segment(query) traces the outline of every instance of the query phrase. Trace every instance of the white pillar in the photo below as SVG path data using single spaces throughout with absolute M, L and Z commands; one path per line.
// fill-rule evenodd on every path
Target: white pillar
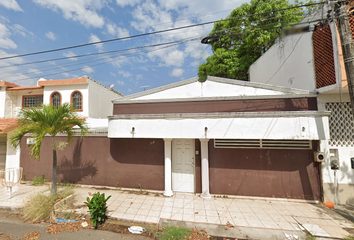
M 201 159 L 202 185 L 202 191 L 201 198 L 208 199 L 212 198 L 211 197 L 209 191 L 209 168 L 208 149 L 208 143 L 209 139 L 200 139 L 201 143 Z
M 171 159 L 172 139 L 164 139 L 164 150 L 165 158 L 164 171 L 165 189 L 163 195 L 168 197 L 173 196 L 172 187 L 172 164 Z

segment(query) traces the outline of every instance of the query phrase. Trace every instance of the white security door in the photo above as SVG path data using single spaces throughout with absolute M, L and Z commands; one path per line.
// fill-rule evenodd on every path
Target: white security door
M 173 139 L 172 144 L 172 191 L 189 192 L 195 192 L 195 183 L 194 179 L 195 179 L 194 175 L 195 171 L 194 167 L 195 165 L 195 139 Z

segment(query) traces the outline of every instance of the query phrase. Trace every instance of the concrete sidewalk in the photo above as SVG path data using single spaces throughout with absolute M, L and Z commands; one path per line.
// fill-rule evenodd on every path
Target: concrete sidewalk
M 293 234 L 305 239 L 304 228 L 315 236 L 331 239 L 340 239 L 348 236 L 354 229 L 354 224 L 336 213 L 332 210 L 325 208 L 318 204 L 282 199 L 252 199 L 231 197 L 223 198 L 215 197 L 209 200 L 204 200 L 195 194 L 175 193 L 173 197 L 165 197 L 160 193 L 154 193 L 150 192 L 146 195 L 134 191 L 87 187 L 77 187 L 74 196 L 78 207 L 75 212 L 87 214 L 87 209 L 83 204 L 90 193 L 100 192 L 111 197 L 108 202 L 108 209 L 110 218 L 128 222 L 158 224 L 157 223 L 185 225 L 189 227 L 198 226 L 207 228 L 209 234 L 220 236 L 246 238 L 247 236 L 253 239 L 287 239 L 285 234 Z M 48 191 L 48 186 L 41 187 L 25 186 L 21 185 L 14 189 L 13 198 L 3 202 L 5 189 L 0 190 L 0 207 L 21 207 L 28 200 L 28 196 L 36 192 Z M 225 230 L 228 222 L 236 227 Z

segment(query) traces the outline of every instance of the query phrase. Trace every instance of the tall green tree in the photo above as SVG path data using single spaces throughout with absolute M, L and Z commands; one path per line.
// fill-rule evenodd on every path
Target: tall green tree
M 22 138 L 27 135 L 33 139 L 33 143 L 30 147 L 30 153 L 34 158 L 39 159 L 40 157 L 41 144 L 45 136 L 48 135 L 52 137 L 53 162 L 52 183 L 52 196 L 56 195 L 57 191 L 56 175 L 57 169 L 57 149 L 61 149 L 68 145 L 72 141 L 74 130 L 76 126 L 80 129 L 81 138 L 85 136 L 88 130 L 86 123 L 84 118 L 80 117 L 74 112 L 74 108 L 69 104 L 66 103 L 58 107 L 54 107 L 47 105 L 43 105 L 43 108 L 37 109 L 39 108 L 23 109 L 19 111 L 19 125 L 12 136 L 11 141 L 12 146 L 16 148 L 20 146 Z M 67 135 L 67 142 L 62 142 L 56 141 L 56 137 L 59 133 Z
M 215 23 L 214 27 L 208 36 L 220 36 L 217 41 L 211 44 L 213 54 L 207 58 L 206 63 L 201 64 L 198 71 L 199 81 L 205 81 L 208 75 L 244 80 L 248 80 L 248 68 L 280 38 L 281 30 L 300 21 L 304 15 L 302 8 L 297 8 L 281 11 L 271 12 L 275 10 L 294 6 L 286 0 L 251 0 L 251 3 L 245 3 L 233 10 L 226 19 L 230 20 Z M 259 13 L 270 12 L 265 14 Z

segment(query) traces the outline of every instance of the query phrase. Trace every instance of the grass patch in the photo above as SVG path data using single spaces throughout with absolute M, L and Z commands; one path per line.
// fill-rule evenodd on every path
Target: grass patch
M 306 235 L 306 240 L 316 240 L 316 237 L 308 233 Z
M 162 231 L 157 233 L 156 235 L 156 239 L 161 240 L 179 240 L 188 239 L 188 235 L 189 237 L 192 233 L 192 231 L 193 230 L 182 227 L 174 226 L 169 226 L 171 227 L 166 227 L 162 229 Z
M 352 236 L 349 236 L 343 239 L 346 240 L 354 240 L 354 235 L 350 235 Z
M 36 221 L 43 220 L 47 220 L 50 218 L 51 214 L 54 210 L 54 204 L 64 198 L 74 193 L 74 187 L 70 186 L 71 187 L 66 187 L 63 189 L 58 190 L 57 195 L 55 196 L 48 196 L 41 193 L 37 194 L 38 195 L 33 196 L 25 206 L 24 209 L 24 219 L 27 221 L 35 222 Z
M 47 178 L 46 180 L 44 174 L 42 174 L 42 175 L 38 177 L 34 177 L 31 184 L 37 186 L 45 184 L 47 182 L 48 182 Z

